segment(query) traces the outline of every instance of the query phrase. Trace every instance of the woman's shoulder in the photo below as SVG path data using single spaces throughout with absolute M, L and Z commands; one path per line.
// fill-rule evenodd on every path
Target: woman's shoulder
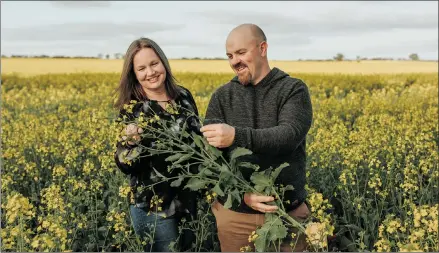
M 198 115 L 198 110 L 196 104 L 196 103 L 190 90 L 184 87 L 179 85 L 180 90 L 180 94 L 179 99 L 182 105 L 186 107 L 190 110 L 196 112 Z
M 191 103 L 195 103 L 194 97 L 193 96 L 189 89 L 180 85 L 179 86 L 179 96 L 180 100 L 184 101 L 185 100 L 190 102 Z
M 118 118 L 123 118 L 127 119 L 132 120 L 136 117 L 138 117 L 140 112 L 146 108 L 148 107 L 148 103 L 145 99 L 145 102 L 135 98 L 132 98 L 129 102 L 125 104 L 120 108 L 118 109 L 119 115 L 118 113 Z
M 183 86 L 179 85 L 178 84 L 179 92 L 180 96 L 188 98 L 186 97 L 192 97 L 192 92 L 191 94 L 190 90 Z

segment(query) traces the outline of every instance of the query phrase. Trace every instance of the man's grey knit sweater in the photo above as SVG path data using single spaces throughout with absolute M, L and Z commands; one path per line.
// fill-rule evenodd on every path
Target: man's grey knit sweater
M 277 68 L 273 68 L 258 84 L 245 86 L 241 84 L 236 76 L 226 84 L 217 89 L 212 95 L 206 114 L 206 120 L 218 120 L 235 128 L 235 140 L 231 147 L 223 150 L 227 153 L 237 147 L 243 147 L 252 151 L 253 155 L 240 157 L 243 160 L 260 165 L 260 171 L 270 167 L 275 168 L 285 162 L 289 163 L 288 167 L 284 168 L 278 178 L 276 183 L 294 186 L 294 191 L 285 191 L 284 204 L 287 211 L 292 210 L 306 199 L 307 193 L 304 187 L 306 179 L 305 171 L 306 163 L 306 136 L 311 126 L 313 114 L 311 101 L 307 85 L 301 80 L 294 78 Z M 247 206 L 243 200 L 240 206 L 230 208 L 233 210 L 246 213 L 260 213 Z M 249 181 L 253 170 L 242 168 L 242 174 Z M 227 199 L 218 199 L 223 204 Z

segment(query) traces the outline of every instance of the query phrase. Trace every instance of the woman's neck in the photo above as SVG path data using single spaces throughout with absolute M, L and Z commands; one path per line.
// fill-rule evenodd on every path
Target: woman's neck
M 166 101 L 170 100 L 170 99 L 167 94 L 165 88 L 158 90 L 153 90 L 145 89 L 144 87 L 144 92 L 145 92 L 148 98 L 148 99 L 152 100 L 161 101 Z

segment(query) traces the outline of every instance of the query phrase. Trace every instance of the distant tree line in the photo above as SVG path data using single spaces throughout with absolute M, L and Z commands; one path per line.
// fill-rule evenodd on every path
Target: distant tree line
M 98 57 L 84 56 L 72 56 L 56 55 L 52 56 L 46 55 L 11 55 L 9 56 L 5 55 L 1 55 L 1 58 L 63 58 L 82 59 L 95 59 Z
M 111 54 L 103 54 L 101 53 L 96 56 L 67 56 L 57 55 L 53 56 L 45 55 L 11 55 L 9 56 L 5 55 L 1 55 L 2 58 L 58 58 L 79 59 L 124 59 L 125 55 L 121 53 L 116 53 L 111 56 L 109 55 Z M 226 58 L 216 57 L 212 58 L 204 57 L 205 58 L 197 57 L 190 58 L 186 57 L 183 57 L 179 59 L 186 60 L 226 60 Z
M 51 56 L 43 54 L 44 55 L 20 55 L 14 54 L 9 56 L 1 54 L 2 59 L 3 58 L 56 58 L 75 59 L 111 59 L 109 58 L 118 59 L 123 59 L 124 55 L 120 53 L 114 53 L 112 58 L 109 53 L 105 55 L 101 53 L 96 56 L 71 56 L 59 55 L 55 55 Z
M 417 53 L 410 53 L 408 59 L 404 58 L 400 58 L 394 59 L 395 58 L 376 57 L 370 58 L 357 56 L 355 60 L 358 62 L 366 60 L 395 60 L 402 61 L 406 60 L 419 61 L 420 59 L 420 58 Z M 346 61 L 345 56 L 341 53 L 337 53 L 333 58 L 332 60 L 339 61 Z
M 116 53 L 111 56 L 108 54 L 103 54 L 101 53 L 96 56 L 70 56 L 56 55 L 52 56 L 46 55 L 13 55 L 15 54 L 9 56 L 5 55 L 1 55 L 1 58 L 54 58 L 77 59 L 124 59 L 125 55 L 121 53 Z M 419 61 L 420 59 L 419 55 L 416 53 L 409 54 L 408 58 L 400 58 L 394 59 L 396 58 L 374 57 L 370 58 L 357 56 L 356 59 L 346 59 L 343 53 L 338 53 L 331 59 L 298 59 L 298 61 L 355 61 L 359 62 L 367 60 L 376 60 L 380 61 L 384 60 L 391 61 L 397 60 L 398 61 L 405 61 L 409 60 L 414 61 Z M 186 60 L 227 60 L 226 58 L 218 57 L 193 57 L 191 58 L 187 57 L 183 57 L 179 59 Z
M 208 57 L 202 57 L 204 58 L 196 57 L 191 58 L 185 57 L 180 58 L 183 60 L 227 60 L 227 58 L 219 57 L 210 58 Z

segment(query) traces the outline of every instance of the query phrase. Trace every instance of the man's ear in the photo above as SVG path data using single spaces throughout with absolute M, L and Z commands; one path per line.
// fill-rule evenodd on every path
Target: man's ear
M 266 41 L 262 41 L 264 42 L 261 42 L 260 46 L 261 54 L 262 57 L 266 57 L 267 55 L 268 43 Z

